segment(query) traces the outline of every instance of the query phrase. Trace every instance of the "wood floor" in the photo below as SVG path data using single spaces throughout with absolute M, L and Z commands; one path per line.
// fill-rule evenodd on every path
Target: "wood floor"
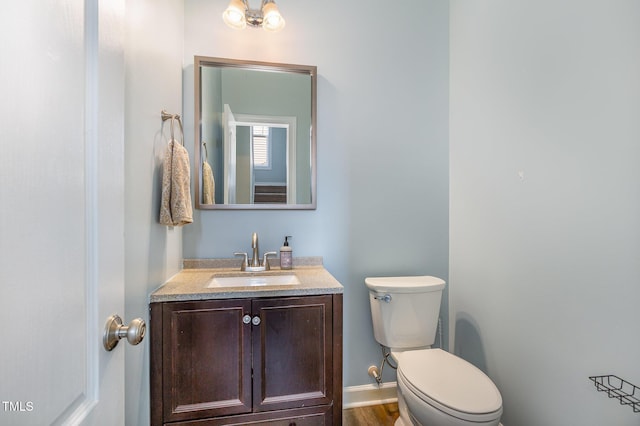
M 390 403 L 386 404 L 362 407 L 347 409 L 343 410 L 343 426 L 392 426 L 399 415 L 398 407 L 397 403 Z

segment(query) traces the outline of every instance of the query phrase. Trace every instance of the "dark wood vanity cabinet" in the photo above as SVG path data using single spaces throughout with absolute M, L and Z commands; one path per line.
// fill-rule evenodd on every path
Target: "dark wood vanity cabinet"
M 297 425 L 341 425 L 342 397 L 342 294 L 310 296 L 152 303 L 150 323 L 151 343 L 151 425 L 189 425 L 206 426 L 240 424 Z

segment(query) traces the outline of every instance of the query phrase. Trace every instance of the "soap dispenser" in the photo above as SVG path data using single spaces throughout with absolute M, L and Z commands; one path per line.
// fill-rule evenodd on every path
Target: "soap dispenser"
M 287 270 L 292 269 L 292 249 L 289 245 L 288 238 L 293 238 L 290 236 L 285 236 L 285 240 L 282 247 L 280 249 L 280 268 L 283 270 Z

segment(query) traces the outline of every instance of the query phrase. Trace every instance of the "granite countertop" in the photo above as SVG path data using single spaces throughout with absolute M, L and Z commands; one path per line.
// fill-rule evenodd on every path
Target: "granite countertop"
M 282 270 L 278 267 L 272 266 L 270 271 L 254 273 L 240 271 L 238 259 L 207 259 L 185 260 L 183 270 L 171 278 L 164 284 L 150 295 L 150 302 L 192 301 L 197 300 L 243 298 L 294 296 L 300 296 L 343 293 L 344 288 L 322 265 L 322 258 L 313 257 L 311 258 L 294 258 L 294 267 L 290 270 Z M 207 285 L 214 276 L 248 276 L 282 275 L 293 274 L 298 277 L 300 284 L 292 285 L 277 285 L 234 287 L 220 287 L 208 288 Z M 277 259 L 273 259 L 272 263 L 277 264 Z

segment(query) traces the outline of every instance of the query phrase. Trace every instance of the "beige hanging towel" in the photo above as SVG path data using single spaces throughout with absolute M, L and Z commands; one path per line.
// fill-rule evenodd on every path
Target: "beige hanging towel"
M 215 183 L 212 169 L 210 165 L 204 160 L 202 165 L 203 193 L 203 204 L 215 204 Z
M 190 173 L 189 158 L 187 150 L 177 140 L 171 140 L 168 145 L 165 155 L 163 168 L 162 189 L 162 195 L 160 213 L 160 223 L 169 226 L 181 226 L 193 222 L 190 189 Z

